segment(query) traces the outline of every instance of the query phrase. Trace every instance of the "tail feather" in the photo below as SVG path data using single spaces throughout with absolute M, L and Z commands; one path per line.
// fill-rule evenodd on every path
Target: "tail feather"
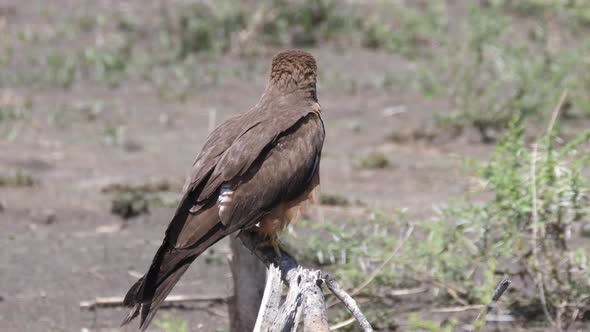
M 144 331 L 148 327 L 162 303 L 175 285 L 194 260 L 209 247 L 224 237 L 225 233 L 223 232 L 221 222 L 212 227 L 193 247 L 186 249 L 179 249 L 169 248 L 165 242 L 156 254 L 148 272 L 131 287 L 125 297 L 124 301 L 124 305 L 132 307 L 131 311 L 123 321 L 121 327 L 132 321 L 135 317 L 140 316 L 140 331 Z
M 135 317 L 140 316 L 140 330 L 145 331 L 162 303 L 175 285 L 193 261 L 209 247 L 227 235 L 229 230 L 225 228 L 219 219 L 219 214 L 215 198 L 208 202 L 197 212 L 193 213 L 189 211 L 195 200 L 190 195 L 182 204 L 167 228 L 165 237 L 153 260 L 147 273 L 136 282 L 129 290 L 124 299 L 124 304 L 132 308 L 128 315 L 123 321 L 121 326 L 125 325 L 132 321 Z
M 140 311 L 140 304 L 135 304 L 129 313 L 123 321 L 120 326 L 121 327 L 125 326 L 126 325 L 136 317 L 137 317 Z
M 186 261 L 186 262 L 171 273 L 156 287 L 153 298 L 147 302 L 143 302 L 141 299 L 142 294 L 137 292 L 145 287 L 144 278 L 142 278 L 134 284 L 127 294 L 125 300 L 130 299 L 130 302 L 124 302 L 127 306 L 131 302 L 132 309 L 122 323 L 121 326 L 126 325 L 139 315 L 141 315 L 140 320 L 140 331 L 144 331 L 148 327 L 157 311 L 174 286 L 190 265 L 194 259 L 193 258 Z
M 180 278 L 188 268 L 192 260 L 191 260 L 179 268 L 175 271 L 165 280 L 159 285 L 155 295 L 151 302 L 141 305 L 140 312 L 141 317 L 140 324 L 140 331 L 144 331 L 148 327 L 162 303 L 173 288 Z

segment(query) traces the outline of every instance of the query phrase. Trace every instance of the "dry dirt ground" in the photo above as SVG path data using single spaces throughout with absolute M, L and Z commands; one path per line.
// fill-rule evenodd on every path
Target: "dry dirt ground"
M 113 184 L 140 184 L 164 180 L 177 184 L 182 182 L 207 135 L 210 112 L 215 109 L 219 121 L 254 104 L 264 88 L 269 62 L 274 50 L 246 60 L 234 54 L 200 60 L 208 66 L 238 69 L 255 64 L 252 77 L 229 76 L 218 82 L 198 84 L 184 101 L 168 101 L 159 97 L 153 84 L 139 79 L 126 80 L 116 87 L 89 81 L 78 81 L 69 89 L 49 86 L 36 88 L 2 86 L 14 93 L 32 99 L 31 119 L 0 122 L 0 166 L 7 171 L 22 170 L 38 181 L 33 187 L 0 187 L 0 199 L 3 209 L 0 213 L 0 331 L 117 331 L 126 309 L 106 308 L 93 311 L 81 310 L 78 303 L 99 296 L 122 296 L 136 278 L 134 274 L 144 272 L 161 240 L 173 209 L 162 207 L 125 222 L 110 213 L 110 196 L 100 192 L 104 187 Z M 432 126 L 432 113 L 447 108 L 445 101 L 425 99 L 404 89 L 386 91 L 372 86 L 373 78 L 387 73 L 393 76 L 406 72 L 412 64 L 395 55 L 371 52 L 359 49 L 345 50 L 328 46 L 309 50 L 317 57 L 319 68 L 319 96 L 328 133 L 321 168 L 323 192 L 339 194 L 390 212 L 397 208 L 408 208 L 414 217 L 428 217 L 434 208 L 465 192 L 469 184 L 457 155 L 485 159 L 491 148 L 468 134 L 451 140 L 417 141 L 412 139 L 398 143 L 388 139 L 394 133 L 408 133 Z M 231 294 L 231 276 L 226 263 L 227 243 L 222 242 L 195 262 L 173 293 L 227 296 Z M 38 27 L 45 24 L 39 13 L 42 6 L 55 13 L 72 11 L 73 1 L 27 4 L 17 1 L 1 0 L 0 5 L 9 26 Z M 225 331 L 228 325 L 225 305 L 196 304 L 189 308 L 162 309 L 159 318 L 167 312 L 187 320 L 192 331 Z M 391 160 L 388 167 L 376 170 L 358 169 L 358 161 L 372 151 L 382 151 Z M 72 110 L 76 104 L 99 101 L 105 106 L 97 118 L 91 121 Z M 105 127 L 119 127 L 118 144 L 105 144 Z M 88 2 L 83 5 L 95 11 L 108 10 L 110 1 Z M 327 220 L 343 213 L 337 207 L 324 210 Z M 405 110 L 401 114 L 388 116 L 386 110 L 393 108 Z M 356 84 L 355 92 L 347 87 L 350 82 Z M 150 331 L 160 330 L 153 324 Z

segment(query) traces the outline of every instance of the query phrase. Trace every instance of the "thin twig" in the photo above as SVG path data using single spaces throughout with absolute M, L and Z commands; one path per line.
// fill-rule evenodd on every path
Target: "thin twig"
M 552 131 L 557 118 L 564 103 L 568 93 L 565 89 L 562 93 L 558 102 L 552 113 L 552 117 L 549 124 L 547 131 L 547 135 L 549 135 Z
M 485 321 L 487 323 L 496 323 L 494 324 L 503 323 L 512 323 L 516 320 L 514 316 L 513 315 L 505 314 L 500 314 L 494 315 L 488 314 Z
M 544 289 L 544 285 L 543 276 L 539 268 L 539 264 L 537 244 L 538 240 L 538 231 L 540 226 L 538 217 L 537 208 L 536 174 L 536 162 L 538 150 L 537 144 L 534 144 L 531 165 L 531 180 L 532 202 L 532 218 L 533 224 L 531 241 L 533 264 L 535 271 L 533 271 L 535 282 L 539 290 L 540 299 L 545 316 L 552 326 L 556 326 L 555 322 L 551 316 L 548 309 Z M 551 124 L 549 131 L 552 127 Z
M 352 314 L 353 316 L 359 323 L 363 332 L 372 332 L 373 330 L 370 324 L 364 315 L 361 311 L 353 298 L 349 294 L 345 292 L 342 288 L 330 274 L 326 274 L 324 278 L 326 285 L 331 292 L 341 301 L 342 301 L 347 308 Z
M 400 289 L 395 289 L 388 291 L 387 295 L 397 297 L 411 295 L 413 295 L 428 292 L 429 288 L 427 287 L 414 287 L 416 288 Z
M 447 293 L 448 294 L 456 301 L 462 305 L 465 306 L 469 305 L 468 304 L 468 302 L 460 297 L 459 296 L 456 291 L 456 290 L 444 284 L 441 284 L 444 286 Z
M 468 311 L 475 310 L 480 310 L 484 308 L 485 308 L 485 306 L 480 304 L 476 305 L 459 306 L 455 307 L 437 308 L 435 308 L 430 310 L 430 312 L 435 313 L 452 313 Z
M 330 326 L 330 331 L 334 331 L 347 326 L 355 322 L 357 320 L 353 317 L 339 323 Z
M 432 279 L 426 279 L 420 278 L 410 275 L 409 274 L 408 278 L 414 281 L 430 284 L 436 288 L 442 288 L 457 302 L 463 306 L 467 306 L 470 304 L 465 300 L 459 296 L 459 292 L 461 295 L 466 295 L 467 291 L 458 286 L 443 282 Z

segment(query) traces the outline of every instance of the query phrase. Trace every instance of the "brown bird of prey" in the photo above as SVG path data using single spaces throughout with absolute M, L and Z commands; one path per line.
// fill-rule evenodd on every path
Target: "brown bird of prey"
M 248 230 L 256 232 L 272 241 L 276 241 L 277 233 L 297 217 L 303 204 L 312 198 L 319 184 L 319 164 L 325 133 L 316 92 L 316 62 L 309 53 L 299 50 L 288 50 L 278 54 L 273 58 L 269 81 L 264 92 L 256 105 L 250 109 L 236 114 L 223 123 L 211 133 L 195 161 L 190 175 L 185 184 L 183 197 L 166 231 L 163 242 L 155 255 L 147 273 L 130 288 L 124 300 L 124 304 L 133 308 L 121 325 L 127 324 L 139 314 L 141 321 L 139 330 L 145 330 L 163 301 L 193 261 L 208 248 L 221 239 L 237 231 Z

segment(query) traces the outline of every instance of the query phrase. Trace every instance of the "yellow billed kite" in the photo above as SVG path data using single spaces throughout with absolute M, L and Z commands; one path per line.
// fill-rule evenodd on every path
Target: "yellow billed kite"
M 185 185 L 183 197 L 166 231 L 163 242 L 156 254 L 147 273 L 130 288 L 124 300 L 124 304 L 133 308 L 121 325 L 126 324 L 139 315 L 141 319 L 140 330 L 145 330 L 163 301 L 192 262 L 209 247 L 221 239 L 239 230 L 250 230 L 258 232 L 274 241 L 279 231 L 297 217 L 304 202 L 310 199 L 319 182 L 319 162 L 325 134 L 316 92 L 316 62 L 309 53 L 298 50 L 290 50 L 279 53 L 273 58 L 269 81 L 263 94 L 257 104 L 249 110 L 238 113 L 223 123 L 212 132 L 194 163 L 191 174 Z

